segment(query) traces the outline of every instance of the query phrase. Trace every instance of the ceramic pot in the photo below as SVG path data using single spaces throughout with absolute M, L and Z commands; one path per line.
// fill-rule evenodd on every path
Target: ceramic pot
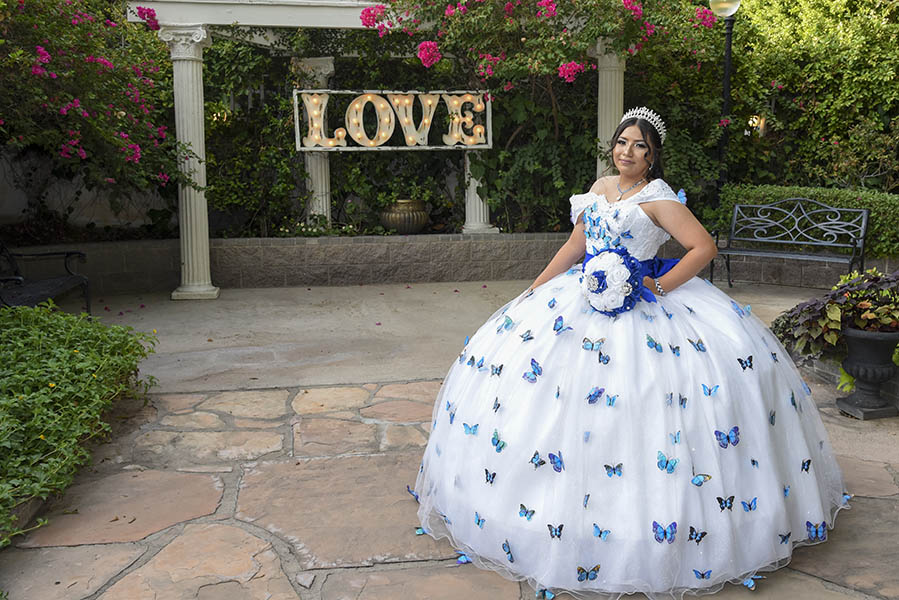
M 429 223 L 429 216 L 424 204 L 421 200 L 411 199 L 398 199 L 393 205 L 379 213 L 380 224 L 387 229 L 393 229 L 399 234 L 414 234 L 422 230 Z
M 848 328 L 843 333 L 847 343 L 848 355 L 842 364 L 844 370 L 856 379 L 856 390 L 848 396 L 837 400 L 837 406 L 842 411 L 863 420 L 896 416 L 899 412 L 895 406 L 881 397 L 880 392 L 881 385 L 892 377 L 896 370 L 892 357 L 894 350 L 899 342 L 899 332 L 874 332 Z

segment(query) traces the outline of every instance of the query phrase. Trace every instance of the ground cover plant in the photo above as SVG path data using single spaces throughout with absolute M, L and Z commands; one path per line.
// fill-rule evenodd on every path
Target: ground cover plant
M 153 351 L 156 337 L 120 326 L 108 326 L 82 315 L 59 312 L 50 301 L 34 308 L 20 307 L 0 309 L 0 548 L 9 544 L 12 536 L 24 533 L 28 524 L 15 521 L 13 510 L 34 498 L 45 498 L 64 489 L 72 480 L 78 467 L 90 459 L 84 442 L 108 432 L 110 426 L 103 421 L 103 413 L 121 394 L 144 392 L 153 383 L 152 379 L 142 381 L 137 378 L 138 363 Z

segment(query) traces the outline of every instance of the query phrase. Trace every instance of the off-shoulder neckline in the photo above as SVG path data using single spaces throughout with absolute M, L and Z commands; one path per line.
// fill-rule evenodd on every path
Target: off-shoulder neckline
M 628 202 L 644 193 L 648 189 L 657 181 L 663 181 L 660 179 L 653 179 L 646 184 L 646 185 L 633 195 L 621 200 L 615 201 L 609 201 L 605 194 L 598 194 L 589 189 L 584 195 L 597 197 L 598 198 L 602 198 L 606 204 L 610 206 Z

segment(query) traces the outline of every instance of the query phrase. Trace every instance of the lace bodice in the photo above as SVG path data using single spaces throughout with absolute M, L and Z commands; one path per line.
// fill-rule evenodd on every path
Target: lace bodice
M 582 214 L 585 227 L 587 253 L 595 254 L 601 250 L 624 246 L 630 254 L 639 260 L 645 260 L 655 256 L 660 246 L 671 237 L 667 232 L 653 223 L 640 206 L 645 203 L 666 200 L 679 202 L 679 199 L 667 183 L 660 179 L 654 179 L 636 194 L 619 202 L 608 202 L 604 195 L 598 195 L 592 192 L 574 195 L 570 198 L 572 223 L 576 223 Z

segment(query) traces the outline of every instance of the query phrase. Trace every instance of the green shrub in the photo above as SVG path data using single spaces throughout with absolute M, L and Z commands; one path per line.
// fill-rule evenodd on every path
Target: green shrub
M 745 185 L 727 185 L 722 189 L 721 202 L 717 210 L 706 212 L 704 220 L 709 229 L 716 229 L 724 233 L 728 231 L 734 204 L 766 204 L 789 198 L 803 197 L 818 201 L 831 206 L 843 208 L 869 208 L 870 212 L 866 242 L 866 257 L 872 258 L 895 256 L 899 255 L 899 195 L 865 190 L 764 185 L 759 186 Z
M 152 351 L 157 338 L 152 335 L 134 332 L 128 327 L 104 325 L 87 317 L 60 312 L 49 301 L 35 308 L 21 307 L 0 309 L 0 548 L 9 544 L 12 536 L 23 533 L 26 523 L 16 523 L 12 510 L 35 497 L 45 498 L 64 489 L 72 480 L 78 467 L 88 461 L 89 453 L 83 445 L 84 441 L 109 431 L 109 425 L 102 420 L 102 413 L 119 396 L 136 388 L 146 390 L 154 380 L 143 382 L 137 379 L 137 364 Z

